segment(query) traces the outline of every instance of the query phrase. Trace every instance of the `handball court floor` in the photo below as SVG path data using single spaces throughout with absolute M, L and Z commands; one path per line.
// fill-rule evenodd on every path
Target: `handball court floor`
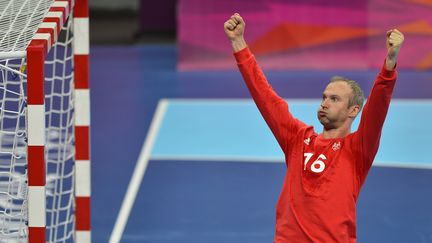
M 111 242 L 188 243 L 272 242 L 275 220 L 275 207 L 286 169 L 281 152 L 251 99 L 238 71 L 208 72 L 176 72 L 176 46 L 172 44 L 135 46 L 91 46 L 92 178 L 92 242 Z M 430 136 L 432 132 L 432 72 L 401 71 L 383 132 L 380 150 L 363 188 L 357 206 L 357 242 L 432 242 L 432 157 Z M 323 71 L 265 72 L 276 91 L 287 99 L 295 116 L 320 129 L 314 114 L 328 78 L 336 74 L 350 77 L 358 81 L 368 94 L 377 71 Z M 119 215 L 125 196 L 127 202 Z M 136 188 L 126 193 L 131 180 L 131 188 Z

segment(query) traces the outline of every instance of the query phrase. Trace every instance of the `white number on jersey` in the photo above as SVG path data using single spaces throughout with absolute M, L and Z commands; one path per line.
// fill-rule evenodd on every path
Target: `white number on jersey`
M 321 173 L 325 168 L 325 163 L 321 160 L 323 160 L 327 159 L 325 155 L 321 154 L 318 157 L 310 166 L 311 171 L 317 173 Z M 313 153 L 304 153 L 305 160 L 304 163 L 304 169 L 305 171 L 310 160 L 313 155 Z

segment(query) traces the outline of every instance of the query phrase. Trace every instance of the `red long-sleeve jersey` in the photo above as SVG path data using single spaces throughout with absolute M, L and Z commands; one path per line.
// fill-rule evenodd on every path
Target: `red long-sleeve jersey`
M 246 48 L 238 52 L 234 53 L 238 66 L 250 92 L 258 108 L 277 140 L 285 155 L 285 160 L 288 167 L 276 210 L 276 226 L 274 242 L 280 243 L 293 242 L 356 242 L 356 202 L 361 188 L 378 150 L 381 132 L 390 102 L 397 75 L 396 71 L 388 71 L 383 67 L 376 79 L 367 102 L 364 107 L 358 130 L 344 137 L 332 139 L 325 139 L 321 134 L 317 134 L 312 127 L 293 117 L 289 110 L 287 102 L 277 95 L 269 84 L 263 73 L 249 49 Z

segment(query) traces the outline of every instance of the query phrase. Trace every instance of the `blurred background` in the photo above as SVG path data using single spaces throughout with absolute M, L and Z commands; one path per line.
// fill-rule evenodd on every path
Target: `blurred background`
M 90 57 L 92 128 L 92 236 L 94 242 L 174 242 L 272 242 L 275 222 L 275 207 L 286 170 L 282 153 L 253 103 L 239 73 L 223 29 L 223 23 L 236 11 L 246 20 L 246 40 L 275 90 L 289 101 L 292 114 L 321 131 L 321 127 L 314 114 L 323 90 L 331 76 L 340 75 L 357 80 L 367 96 L 385 57 L 385 32 L 396 27 L 407 37 L 398 62 L 399 77 L 383 132 L 380 150 L 362 192 L 357 206 L 358 242 L 432 242 L 432 190 L 432 161 L 429 156 L 432 112 L 432 51 L 430 47 L 432 32 L 432 0 L 356 0 L 352 1 L 288 0 L 156 0 L 90 0 Z M 132 178 L 137 189 L 137 193 L 127 193 Z M 125 197 L 134 204 L 121 206 Z
M 89 4 L 91 16 L 91 44 L 106 45 L 110 44 L 125 45 L 153 42 L 168 42 L 173 43 L 176 38 L 176 10 L 177 0 L 154 1 L 142 0 L 125 0 L 121 1 L 107 0 L 90 0 Z

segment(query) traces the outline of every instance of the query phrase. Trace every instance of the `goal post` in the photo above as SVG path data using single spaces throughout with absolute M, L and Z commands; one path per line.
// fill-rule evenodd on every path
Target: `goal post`
M 77 242 L 91 242 L 90 230 L 91 228 L 90 211 L 91 181 L 90 164 L 90 102 L 89 81 L 89 17 L 88 0 L 76 0 L 74 12 L 74 30 L 75 34 L 74 41 L 75 86 L 75 108 L 76 114 L 75 118 L 76 172 L 75 203 L 76 201 L 76 236 Z
M 88 0 L 15 0 L 0 3 L 0 237 L 0 242 L 27 242 L 31 243 L 48 242 L 91 242 L 90 225 L 90 139 L 89 44 Z

